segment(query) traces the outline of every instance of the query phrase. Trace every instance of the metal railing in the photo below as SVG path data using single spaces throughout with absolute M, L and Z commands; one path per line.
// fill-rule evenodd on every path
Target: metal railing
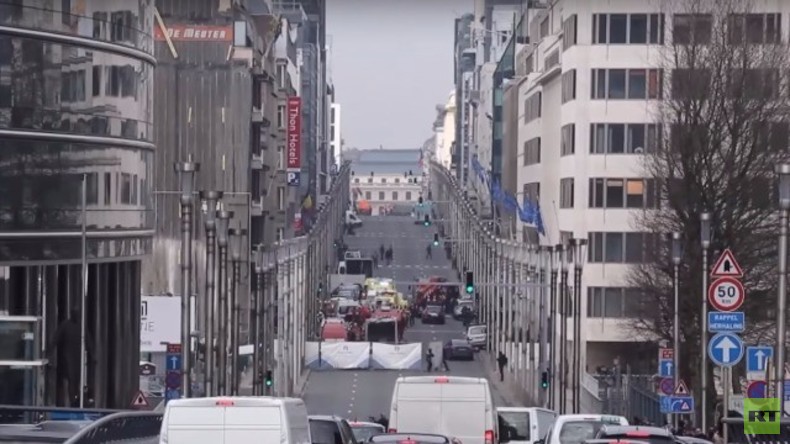
M 600 400 L 603 413 L 622 415 L 630 419 L 637 417 L 644 421 L 659 425 L 663 425 L 666 415 L 660 412 L 660 398 L 655 392 L 654 375 L 635 375 L 626 373 L 626 374 L 593 375 L 598 381 L 599 392 L 597 396 Z

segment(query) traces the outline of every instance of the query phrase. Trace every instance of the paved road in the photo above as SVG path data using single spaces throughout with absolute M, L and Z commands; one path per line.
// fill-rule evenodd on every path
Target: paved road
M 376 272 L 377 276 L 392 278 L 396 281 L 411 282 L 418 278 L 432 276 L 443 276 L 452 281 L 458 281 L 458 277 L 444 254 L 443 247 L 433 247 L 433 259 L 426 258 L 426 248 L 433 240 L 435 228 L 416 224 L 409 217 L 395 216 L 375 216 L 364 218 L 364 227 L 357 230 L 355 236 L 345 236 L 350 250 L 359 249 L 369 256 L 383 243 L 385 247 L 393 246 L 393 262 L 389 266 L 381 263 Z M 368 416 L 389 415 L 391 393 L 397 376 L 423 375 L 428 373 L 417 371 L 348 370 L 312 372 L 304 397 L 310 414 L 333 414 L 352 419 L 366 420 Z M 406 342 L 443 341 L 464 336 L 462 324 L 448 316 L 446 325 L 422 325 L 418 320 L 415 326 L 407 330 L 404 338 Z M 477 361 L 451 361 L 449 375 L 484 377 L 482 365 Z M 499 405 L 505 405 L 503 397 L 494 389 L 494 402 Z M 399 291 L 407 294 L 408 284 L 399 285 Z

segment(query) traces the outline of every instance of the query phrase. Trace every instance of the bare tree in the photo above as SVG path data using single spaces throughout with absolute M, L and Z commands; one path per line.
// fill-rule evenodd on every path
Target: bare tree
M 656 111 L 663 139 L 644 155 L 645 175 L 657 179 L 659 208 L 644 211 L 634 220 L 640 231 L 654 233 L 655 243 L 644 248 L 655 253 L 652 262 L 633 267 L 629 277 L 630 284 L 644 291 L 643 311 L 632 325 L 636 333 L 649 340 L 673 339 L 673 269 L 666 232 L 682 233 L 683 258 L 680 273 L 681 377 L 698 389 L 701 348 L 701 308 L 703 295 L 699 215 L 706 210 L 712 214 L 711 265 L 723 248 L 731 248 L 745 272 L 747 329 L 771 327 L 775 297 L 777 231 L 774 165 L 787 157 L 790 55 L 787 43 L 780 33 L 780 14 L 753 13 L 748 0 L 681 0 L 666 15 L 670 32 L 661 51 L 660 62 L 666 87 Z M 708 397 L 712 397 L 714 384 L 709 383 Z M 765 335 L 760 331 L 751 331 L 746 334 Z

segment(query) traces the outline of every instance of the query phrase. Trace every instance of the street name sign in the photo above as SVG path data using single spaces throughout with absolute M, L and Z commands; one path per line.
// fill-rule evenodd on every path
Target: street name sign
M 733 277 L 727 277 L 725 276 L 718 279 L 711 284 L 708 290 L 708 300 L 715 310 L 723 312 L 732 312 L 738 309 L 743 303 L 745 299 L 745 290 L 742 283 L 737 279 Z
M 711 276 L 714 277 L 728 277 L 739 278 L 743 276 L 743 272 L 740 266 L 736 260 L 732 252 L 729 248 L 724 250 L 712 269 Z
M 747 349 L 747 372 L 766 372 L 768 360 L 773 357 L 773 347 L 769 346 L 749 346 Z
M 738 335 L 731 333 L 718 333 L 709 340 L 708 347 L 708 355 L 713 363 L 720 366 L 731 367 L 740 362 L 744 355 L 744 349 L 743 342 Z
M 708 331 L 714 333 L 743 332 L 745 329 L 745 316 L 744 312 L 712 312 L 708 312 Z

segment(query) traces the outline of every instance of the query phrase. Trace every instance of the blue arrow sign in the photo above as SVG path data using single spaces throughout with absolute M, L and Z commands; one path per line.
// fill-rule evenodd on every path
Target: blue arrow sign
M 181 365 L 181 356 L 176 354 L 168 354 L 166 357 L 166 370 L 171 371 L 176 371 L 181 370 L 182 366 Z
M 767 367 L 767 360 L 773 357 L 773 347 L 769 346 L 751 346 L 747 348 L 747 372 L 764 372 Z
M 708 354 L 712 362 L 716 365 L 730 367 L 736 365 L 743 358 L 744 352 L 743 340 L 737 335 L 733 333 L 718 333 L 711 338 L 708 345 Z
M 708 313 L 708 331 L 716 333 L 725 332 L 743 332 L 745 329 L 745 316 L 744 312 L 717 312 L 713 311 Z
M 662 396 L 660 405 L 661 409 L 661 413 L 676 413 L 674 414 L 691 413 L 694 411 L 694 398 L 690 396 Z
M 659 376 L 666 378 L 674 376 L 674 370 L 673 366 L 674 366 L 673 360 L 663 359 L 659 361 Z

